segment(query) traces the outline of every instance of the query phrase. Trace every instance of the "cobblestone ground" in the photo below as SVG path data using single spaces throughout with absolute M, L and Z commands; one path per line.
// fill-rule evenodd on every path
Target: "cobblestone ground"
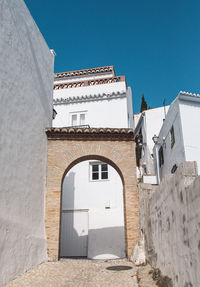
M 150 265 L 145 265 L 147 266 L 142 266 L 138 268 L 138 272 L 137 276 L 139 284 L 138 283 L 138 287 L 157 287 L 159 286 L 155 284 L 157 283 L 152 279 L 152 269 Z
M 72 287 L 108 287 L 138 287 L 137 280 L 137 269 L 132 263 L 125 259 L 121 260 L 110 260 L 106 261 L 94 260 L 77 260 L 68 259 L 64 260 L 60 260 L 59 262 L 47 262 L 39 265 L 30 270 L 9 283 L 6 287 Z M 112 267 L 123 266 L 127 266 L 132 268 L 128 270 L 109 270 L 106 268 L 114 266 Z

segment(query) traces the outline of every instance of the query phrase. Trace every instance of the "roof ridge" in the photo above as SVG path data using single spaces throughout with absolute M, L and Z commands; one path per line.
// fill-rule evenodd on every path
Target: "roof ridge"
M 99 67 L 84 69 L 72 71 L 69 71 L 65 72 L 55 73 L 55 77 L 58 78 L 74 76 L 81 75 L 89 74 L 93 73 L 97 73 L 113 71 L 115 75 L 114 67 L 112 66 L 101 66 L 103 67 Z
M 180 95 L 191 96 L 200 97 L 200 94 L 193 93 L 184 91 L 180 91 L 179 94 Z
M 75 102 L 79 102 L 90 101 L 95 100 L 95 101 L 99 99 L 104 100 L 114 98 L 119 98 L 124 96 L 125 97 L 126 92 L 124 91 L 120 91 L 114 92 L 114 91 L 110 93 L 102 93 L 94 94 L 84 95 L 78 96 L 80 95 L 74 96 L 70 96 L 66 98 L 57 98 L 53 99 L 53 103 L 56 104 L 69 104 Z

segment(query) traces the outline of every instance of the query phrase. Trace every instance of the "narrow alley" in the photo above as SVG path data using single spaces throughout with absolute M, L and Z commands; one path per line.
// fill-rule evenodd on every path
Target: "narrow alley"
M 132 263 L 125 259 L 119 260 L 108 260 L 106 261 L 94 260 L 63 259 L 57 262 L 47 262 L 34 267 L 34 268 L 25 273 L 9 283 L 6 287 L 72 287 L 70 286 L 77 287 L 108 287 L 106 286 L 113 287 L 111 286 L 120 287 L 137 287 L 137 269 Z

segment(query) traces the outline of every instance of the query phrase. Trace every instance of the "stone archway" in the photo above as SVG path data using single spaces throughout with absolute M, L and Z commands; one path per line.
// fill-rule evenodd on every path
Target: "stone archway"
M 59 256 L 60 219 L 61 197 L 62 182 L 65 174 L 74 165 L 84 159 L 89 159 L 93 158 L 105 160 L 117 170 L 122 179 L 124 196 L 125 226 L 126 248 L 127 257 L 130 257 L 133 248 L 138 241 L 139 237 L 139 222 L 138 199 L 136 180 L 136 166 L 134 150 L 135 149 L 133 129 L 101 129 L 93 128 L 87 129 L 79 128 L 50 128 L 46 131 L 48 139 L 48 160 L 47 181 L 46 204 L 46 220 L 47 248 L 49 260 L 58 260 Z

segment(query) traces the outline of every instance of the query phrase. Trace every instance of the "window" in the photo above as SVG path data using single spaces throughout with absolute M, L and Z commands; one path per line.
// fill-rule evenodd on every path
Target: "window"
M 77 113 L 72 113 L 71 116 L 71 126 L 81 126 L 86 124 L 86 112 L 75 112 Z
M 178 166 L 175 164 L 174 164 L 171 170 L 172 175 L 174 172 L 175 174 L 176 169 L 177 171 Z
M 80 114 L 80 125 L 84 125 L 85 123 L 85 114 Z
M 164 160 L 163 147 L 161 146 L 158 153 L 159 157 L 159 164 L 160 168 L 164 163 Z
M 172 126 L 170 130 L 170 134 L 171 144 L 171 149 L 172 149 L 175 143 L 175 136 L 174 131 L 174 127 Z
M 72 126 L 76 126 L 77 124 L 77 116 L 78 115 L 74 114 L 72 116 Z
M 105 163 L 93 162 L 95 163 L 90 163 L 90 179 L 94 181 L 99 180 L 104 180 L 108 179 L 108 165 Z

